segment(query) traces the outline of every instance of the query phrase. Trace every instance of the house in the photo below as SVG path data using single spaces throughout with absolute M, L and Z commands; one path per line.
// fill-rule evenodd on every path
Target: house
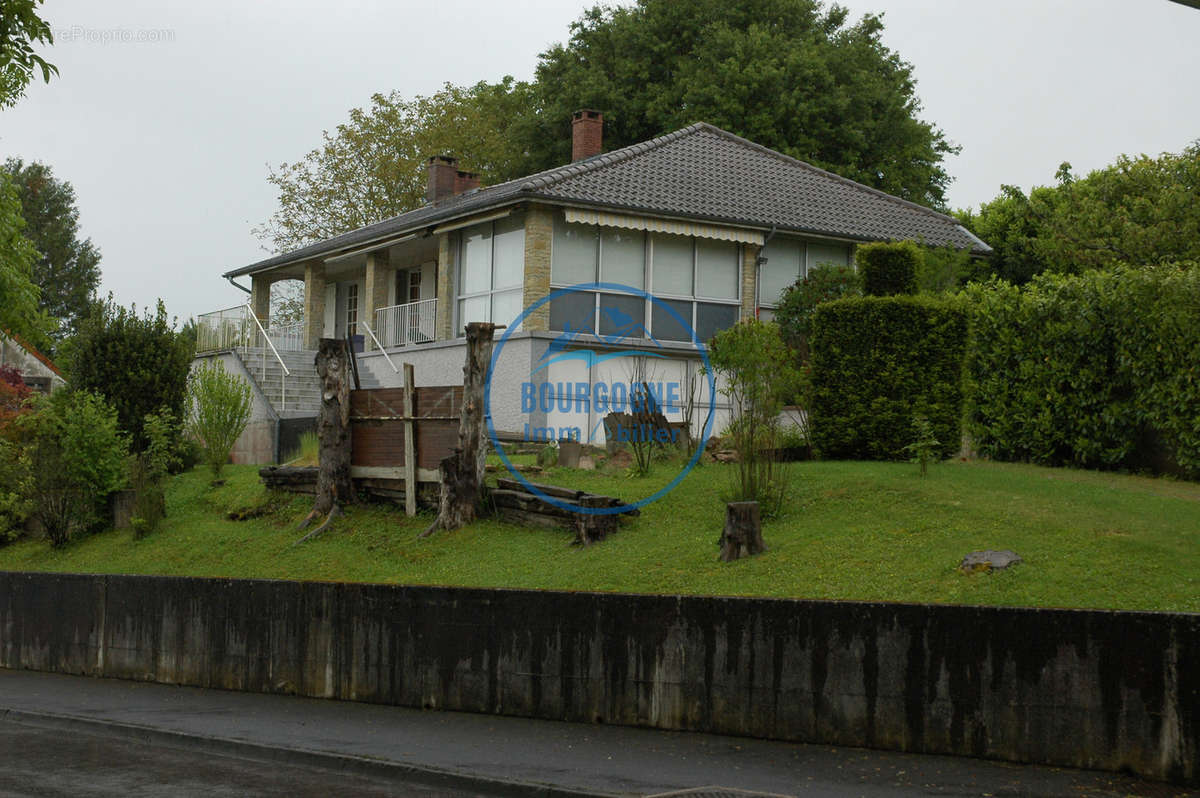
M 7 365 L 19 370 L 26 385 L 42 393 L 50 393 L 66 386 L 66 382 L 57 366 L 47 357 L 16 334 L 0 331 L 0 365 Z
M 784 288 L 820 264 L 851 264 L 859 242 L 910 239 L 985 255 L 991 249 L 950 217 L 837 176 L 702 122 L 607 154 L 602 151 L 603 116 L 587 109 L 573 115 L 573 163 L 488 188 L 446 155 L 428 160 L 427 203 L 419 209 L 227 272 L 226 279 L 250 278 L 248 306 L 199 317 L 201 350 L 235 352 L 267 388 L 260 393 L 283 417 L 315 411 L 311 377 L 293 378 L 290 401 L 276 387 L 287 385 L 284 364 L 307 362 L 321 337 L 351 337 L 362 349 L 359 365 L 367 385 L 399 386 L 401 360 L 415 364 L 417 385 L 453 384 L 461 380 L 464 323 L 483 320 L 508 325 L 537 302 L 505 340 L 503 361 L 497 361 L 490 410 L 496 428 L 511 434 L 564 429 L 562 387 L 627 379 L 634 365 L 621 357 L 563 360 L 537 377 L 550 385 L 550 403 L 524 403 L 517 383 L 528 379 L 553 345 L 600 351 L 614 346 L 613 332 L 637 330 L 618 343 L 651 342 L 663 356 L 652 362 L 655 380 L 696 385 L 698 345 L 741 318 L 770 316 Z M 277 325 L 270 317 L 270 286 L 278 280 L 304 281 L 304 319 Z M 604 408 L 592 399 L 585 408 L 587 436 L 594 438 Z M 545 298 L 559 289 L 585 284 L 621 284 L 647 295 L 596 287 Z M 703 387 L 692 397 L 708 403 Z M 690 415 L 683 407 L 673 409 L 677 418 Z

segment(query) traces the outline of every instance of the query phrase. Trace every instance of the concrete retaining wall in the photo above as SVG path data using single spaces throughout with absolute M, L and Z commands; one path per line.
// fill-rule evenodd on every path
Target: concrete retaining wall
M 593 721 L 1116 770 L 1185 782 L 1200 782 L 1200 615 L 541 592 L 298 582 L 0 573 L 0 666 L 8 667 L 575 721 Z

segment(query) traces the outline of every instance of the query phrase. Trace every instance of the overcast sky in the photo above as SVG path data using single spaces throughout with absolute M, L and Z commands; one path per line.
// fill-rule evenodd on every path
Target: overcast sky
M 154 0 L 50 0 L 41 9 L 56 31 L 56 44 L 45 54 L 62 72 L 49 85 L 35 84 L 16 108 L 0 112 L 0 156 L 43 161 L 76 187 L 83 231 L 102 251 L 103 288 L 124 304 L 165 299 L 169 311 L 181 318 L 245 301 L 219 275 L 266 254 L 250 229 L 272 215 L 276 199 L 266 179 L 267 164 L 296 159 L 319 144 L 321 131 L 335 126 L 374 92 L 431 93 L 442 84 L 531 77 L 537 54 L 550 43 L 567 39 L 568 26 L 590 2 L 540 0 L 504 3 L 461 0 L 416 3 L 211 0 L 201 3 Z M 1200 135 L 1200 11 L 1164 0 L 848 0 L 853 15 L 884 11 L 886 43 L 914 65 L 925 118 L 938 124 L 963 152 L 948 161 L 953 207 L 975 206 L 995 196 L 1003 182 L 1028 187 L 1052 182 L 1057 165 L 1068 159 L 1079 173 L 1108 164 L 1119 154 L 1177 152 Z

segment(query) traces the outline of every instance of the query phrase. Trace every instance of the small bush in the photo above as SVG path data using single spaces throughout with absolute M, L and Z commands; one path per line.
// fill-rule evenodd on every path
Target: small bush
M 915 412 L 924 413 L 932 426 L 934 437 L 940 441 L 939 455 L 950 455 L 961 443 L 962 377 L 968 318 L 960 303 L 924 297 L 864 297 L 825 303 L 817 311 L 812 342 L 812 400 L 810 410 L 811 437 L 818 456 L 830 459 L 905 460 L 905 447 L 912 443 L 911 424 Z
M 923 257 L 921 250 L 913 241 L 863 244 L 856 248 L 855 258 L 862 279 L 863 293 L 870 296 L 885 296 L 915 294 L 918 288 L 917 276 Z
M 128 442 L 119 430 L 116 411 L 100 397 L 84 391 L 59 391 L 39 402 L 35 410 L 19 420 L 25 441 L 22 457 L 26 469 L 31 516 L 39 521 L 52 545 L 62 546 L 74 537 L 104 526 L 108 496 L 125 483 Z
M 912 455 L 911 461 L 919 466 L 921 478 L 927 475 L 929 465 L 941 459 L 940 443 L 934 435 L 932 426 L 927 417 L 922 414 L 916 414 L 913 420 L 915 440 L 904 449 Z
M 733 448 L 738 452 L 737 479 L 730 501 L 757 501 L 764 516 L 778 513 L 786 493 L 786 470 L 773 454 L 779 446 L 780 428 L 779 415 L 785 402 L 797 392 L 800 380 L 794 354 L 785 343 L 776 324 L 751 319 L 742 321 L 716 335 L 712 341 L 709 356 L 713 369 L 723 378 L 719 383 L 721 392 L 731 401 L 732 417 L 728 430 Z
M 213 360 L 194 367 L 188 381 L 190 407 L 189 430 L 202 445 L 205 461 L 211 470 L 214 478 L 218 478 L 224 465 L 228 462 L 233 447 L 245 428 L 250 416 L 252 396 L 250 386 L 236 375 L 227 373 L 219 360 Z

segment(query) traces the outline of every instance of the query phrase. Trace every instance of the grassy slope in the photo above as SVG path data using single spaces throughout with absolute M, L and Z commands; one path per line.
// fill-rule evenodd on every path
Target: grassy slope
M 402 513 L 380 506 L 359 506 L 318 540 L 293 548 L 295 525 L 309 502 L 298 497 L 281 501 L 267 517 L 237 522 L 223 519 L 226 510 L 256 506 L 266 499 L 253 467 L 231 468 L 226 486 L 210 489 L 206 474 L 196 471 L 173 479 L 169 492 L 169 518 L 161 531 L 138 542 L 127 532 L 108 532 L 54 551 L 41 541 L 27 541 L 0 550 L 0 569 L 263 577 L 643 592 L 684 593 L 1200 611 L 1200 485 L 1109 474 L 987 463 L 945 463 L 920 480 L 914 465 L 874 463 L 807 463 L 794 465 L 794 495 L 784 516 L 764 525 L 769 552 L 755 559 L 726 565 L 715 560 L 723 510 L 721 499 L 733 467 L 706 464 L 607 542 L 587 549 L 570 547 L 571 533 L 526 529 L 490 520 L 425 541 L 415 539 L 430 518 L 406 519 Z M 637 499 L 674 476 L 664 464 L 647 480 L 557 469 L 542 479 Z M 1012 548 L 1027 560 L 1009 572 L 964 577 L 954 569 L 965 552 L 985 548 Z

